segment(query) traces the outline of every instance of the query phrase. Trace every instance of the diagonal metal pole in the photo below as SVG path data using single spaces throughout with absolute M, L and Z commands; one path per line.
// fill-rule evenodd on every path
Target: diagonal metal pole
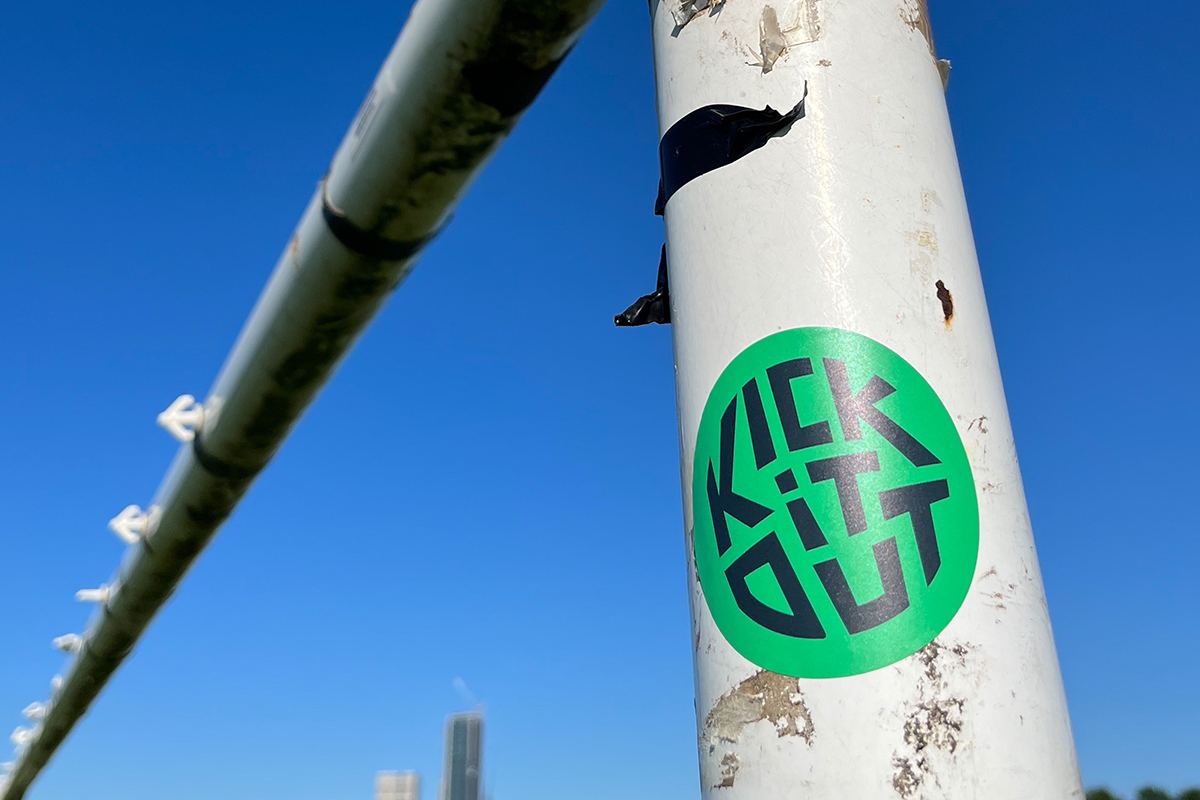
M 944 94 L 949 64 L 937 60 L 924 0 L 651 0 L 666 224 L 668 309 L 648 316 L 672 322 L 691 601 L 702 795 L 709 800 L 930 800 L 1083 798 L 1070 725 Z
M 32 728 L 15 735 L 23 749 L 0 795 L 3 800 L 20 800 L 116 671 L 187 572 L 392 291 L 404 280 L 424 246 L 442 229 L 463 193 L 513 128 L 602 5 L 602 0 L 419 0 L 242 331 L 201 410 L 173 407 L 163 423 L 192 441 L 181 448 L 145 515 L 125 514 L 114 526 L 133 543 L 108 591 L 93 595 L 103 603 L 80 640 L 60 641 L 76 655 Z

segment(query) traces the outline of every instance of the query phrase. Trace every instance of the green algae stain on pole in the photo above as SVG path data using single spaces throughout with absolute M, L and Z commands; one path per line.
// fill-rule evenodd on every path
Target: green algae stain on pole
M 694 464 L 695 557 L 703 593 L 720 632 L 746 659 L 770 671 L 795 677 L 826 678 L 858 675 L 888 666 L 920 650 L 944 630 L 962 606 L 971 585 L 979 551 L 979 509 L 969 461 L 953 420 L 933 388 L 914 367 L 882 344 L 853 332 L 828 328 L 798 328 L 773 334 L 748 347 L 726 367 L 710 394 L 701 419 Z

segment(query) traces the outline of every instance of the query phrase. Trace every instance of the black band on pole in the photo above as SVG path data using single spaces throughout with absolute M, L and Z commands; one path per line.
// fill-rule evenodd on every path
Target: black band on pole
M 441 229 L 419 239 L 401 241 L 388 239 L 357 227 L 343 212 L 332 205 L 327 194 L 323 190 L 322 197 L 322 213 L 329 230 L 340 243 L 352 252 L 365 257 L 393 261 L 405 260 L 417 255 Z
M 222 460 L 211 453 L 205 448 L 199 435 L 193 439 L 193 454 L 198 464 L 211 475 L 219 479 L 235 481 L 251 479 L 261 471 L 261 467 L 255 468 L 241 467 Z
M 485 59 L 465 64 L 463 74 L 474 98 L 496 109 L 503 117 L 512 118 L 524 111 L 534 100 L 565 58 L 565 55 L 538 68 L 533 68 L 514 58 Z

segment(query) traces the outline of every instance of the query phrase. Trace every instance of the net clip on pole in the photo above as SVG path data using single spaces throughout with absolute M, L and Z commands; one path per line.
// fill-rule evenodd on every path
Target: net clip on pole
M 149 510 L 144 513 L 138 505 L 130 505 L 108 523 L 108 528 L 127 544 L 132 545 L 149 538 L 155 530 L 161 517 L 161 508 L 157 506 L 151 506 Z
M 107 585 L 103 585 L 96 589 L 87 589 L 81 590 L 76 593 L 75 597 L 78 602 L 90 603 L 94 603 L 102 605 L 107 605 L 114 592 L 113 587 Z
M 191 395 L 185 394 L 180 396 L 165 410 L 157 416 L 157 424 L 164 428 L 177 440 L 182 443 L 191 443 L 203 425 L 205 414 L 205 408 Z
M 38 702 L 34 702 L 29 705 L 22 711 L 22 715 L 27 719 L 35 722 L 40 721 L 45 718 L 47 711 L 46 705 Z
M 37 739 L 41 731 L 40 725 L 32 728 L 19 727 L 14 730 L 10 737 L 10 740 L 18 751 L 24 751 Z
M 71 633 L 55 638 L 52 643 L 55 648 L 65 653 L 73 655 L 79 653 L 83 648 L 84 641 L 83 637 L 78 634 Z

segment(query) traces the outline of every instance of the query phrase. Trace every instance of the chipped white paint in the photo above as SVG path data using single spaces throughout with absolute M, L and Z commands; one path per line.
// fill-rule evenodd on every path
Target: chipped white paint
M 795 0 L 784 9 L 782 18 L 773 6 L 767 5 L 763 7 L 759 23 L 758 51 L 750 53 L 750 64 L 761 68 L 764 74 L 771 71 L 778 60 L 791 48 L 816 41 L 820 33 L 817 0 Z
M 716 11 L 725 0 L 668 0 L 670 12 L 677 28 L 682 28 L 695 17 L 706 11 Z
M 702 793 L 707 800 L 842 800 L 846 798 L 954 800 L 1083 797 L 1069 720 L 936 57 L 922 0 L 819 0 L 801 4 L 809 41 L 783 47 L 766 70 L 764 2 L 730 0 L 719 14 L 677 30 L 672 15 L 659 5 L 653 23 L 661 132 L 698 107 L 721 103 L 791 109 L 809 85 L 807 117 L 757 151 L 685 185 L 668 201 L 666 215 L 686 529 L 691 532 L 692 459 L 703 405 L 722 370 L 747 346 L 780 329 L 824 325 L 856 331 L 891 347 L 926 376 L 958 423 L 977 484 L 982 540 L 975 584 L 959 615 L 931 646 L 893 666 L 853 678 L 799 681 L 763 673 L 728 646 L 707 610 L 688 541 Z M 796 12 L 771 4 L 779 35 L 796 23 Z M 747 69 L 746 53 L 756 53 L 763 69 Z M 954 309 L 947 321 L 938 281 Z M 779 44 L 771 27 L 771 54 Z

